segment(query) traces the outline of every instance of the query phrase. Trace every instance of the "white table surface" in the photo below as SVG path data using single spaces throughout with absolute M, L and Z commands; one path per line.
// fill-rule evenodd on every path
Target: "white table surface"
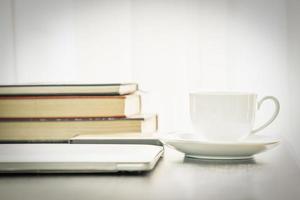
M 83 174 L 79 175 L 73 174 L 66 175 L 62 174 L 50 175 L 0 175 L 0 200 L 20 199 L 24 200 L 43 199 L 43 200 L 52 199 L 58 200 L 63 199 L 87 200 L 92 199 L 98 200 L 125 199 L 131 200 L 136 199 L 178 199 L 182 200 L 186 199 L 229 200 L 254 200 L 258 199 L 265 200 L 295 200 L 300 199 L 300 169 L 294 158 L 289 152 L 284 144 L 280 144 L 277 148 L 259 155 L 252 160 L 244 161 L 204 161 L 186 158 L 182 154 L 168 148 L 163 159 L 161 159 L 157 166 L 152 172 L 131 174 L 122 173 L 116 174 Z

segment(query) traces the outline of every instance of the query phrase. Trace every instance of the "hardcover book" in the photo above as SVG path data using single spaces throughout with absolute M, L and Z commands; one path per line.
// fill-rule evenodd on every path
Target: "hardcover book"
M 0 121 L 0 142 L 15 141 L 23 141 L 21 140 L 30 141 L 66 140 L 79 135 L 90 135 L 113 134 L 129 134 L 127 133 L 135 134 L 156 132 L 157 128 L 157 115 L 137 115 L 126 118 L 66 118 L 48 119 L 50 118 L 42 119 L 31 118 L 25 119 L 8 119 Z
M 75 117 L 79 118 L 88 117 L 124 117 L 139 114 L 141 110 L 141 100 L 139 95 L 131 94 L 132 95 L 114 96 L 0 96 L 0 119 L 11 118 L 62 118 Z
M 8 96 L 9 95 L 122 95 L 134 93 L 138 90 L 138 85 L 135 83 L 122 83 L 124 84 L 116 83 L 111 84 L 59 84 L 37 85 L 38 84 L 32 85 L 0 85 L 0 95 Z

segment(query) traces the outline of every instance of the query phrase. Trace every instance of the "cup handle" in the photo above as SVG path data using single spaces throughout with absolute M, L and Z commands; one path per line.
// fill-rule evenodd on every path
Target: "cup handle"
M 257 109 L 259 110 L 264 101 L 268 100 L 272 100 L 275 106 L 275 110 L 271 118 L 265 123 L 259 127 L 251 131 L 252 135 L 253 134 L 260 131 L 268 126 L 275 120 L 279 113 L 280 109 L 280 104 L 277 98 L 276 98 L 272 96 L 267 96 L 263 98 L 258 102 Z

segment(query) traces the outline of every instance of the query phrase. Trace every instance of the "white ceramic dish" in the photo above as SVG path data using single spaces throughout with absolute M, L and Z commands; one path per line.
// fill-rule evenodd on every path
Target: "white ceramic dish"
M 187 157 L 190 157 L 206 159 L 249 159 L 257 154 L 273 148 L 279 144 L 279 139 L 254 135 L 245 139 L 240 141 L 236 141 L 216 142 L 212 142 L 203 140 L 192 134 L 185 134 L 176 133 L 172 134 L 168 134 L 160 139 L 168 146 L 172 147 L 180 152 L 185 153 Z

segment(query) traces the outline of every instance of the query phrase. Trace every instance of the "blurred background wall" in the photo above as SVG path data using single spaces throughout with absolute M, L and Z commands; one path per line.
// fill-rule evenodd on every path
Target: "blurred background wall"
M 188 95 L 190 91 L 210 90 L 223 91 L 245 91 L 258 93 L 260 98 L 265 95 L 274 95 L 280 100 L 282 108 L 278 119 L 262 133 L 268 135 L 278 135 L 290 144 L 290 149 L 300 157 L 300 138 L 299 129 L 300 109 L 298 103 L 300 99 L 300 13 L 300 2 L 295 0 L 100 0 L 0 0 L 0 84 L 31 83 L 66 83 L 71 82 L 88 83 L 117 82 L 138 82 L 144 92 L 144 111 L 149 112 L 158 112 L 160 119 L 160 131 L 165 132 L 178 130 L 191 131 L 189 120 Z M 273 105 L 266 103 L 256 117 L 259 125 L 272 114 Z

